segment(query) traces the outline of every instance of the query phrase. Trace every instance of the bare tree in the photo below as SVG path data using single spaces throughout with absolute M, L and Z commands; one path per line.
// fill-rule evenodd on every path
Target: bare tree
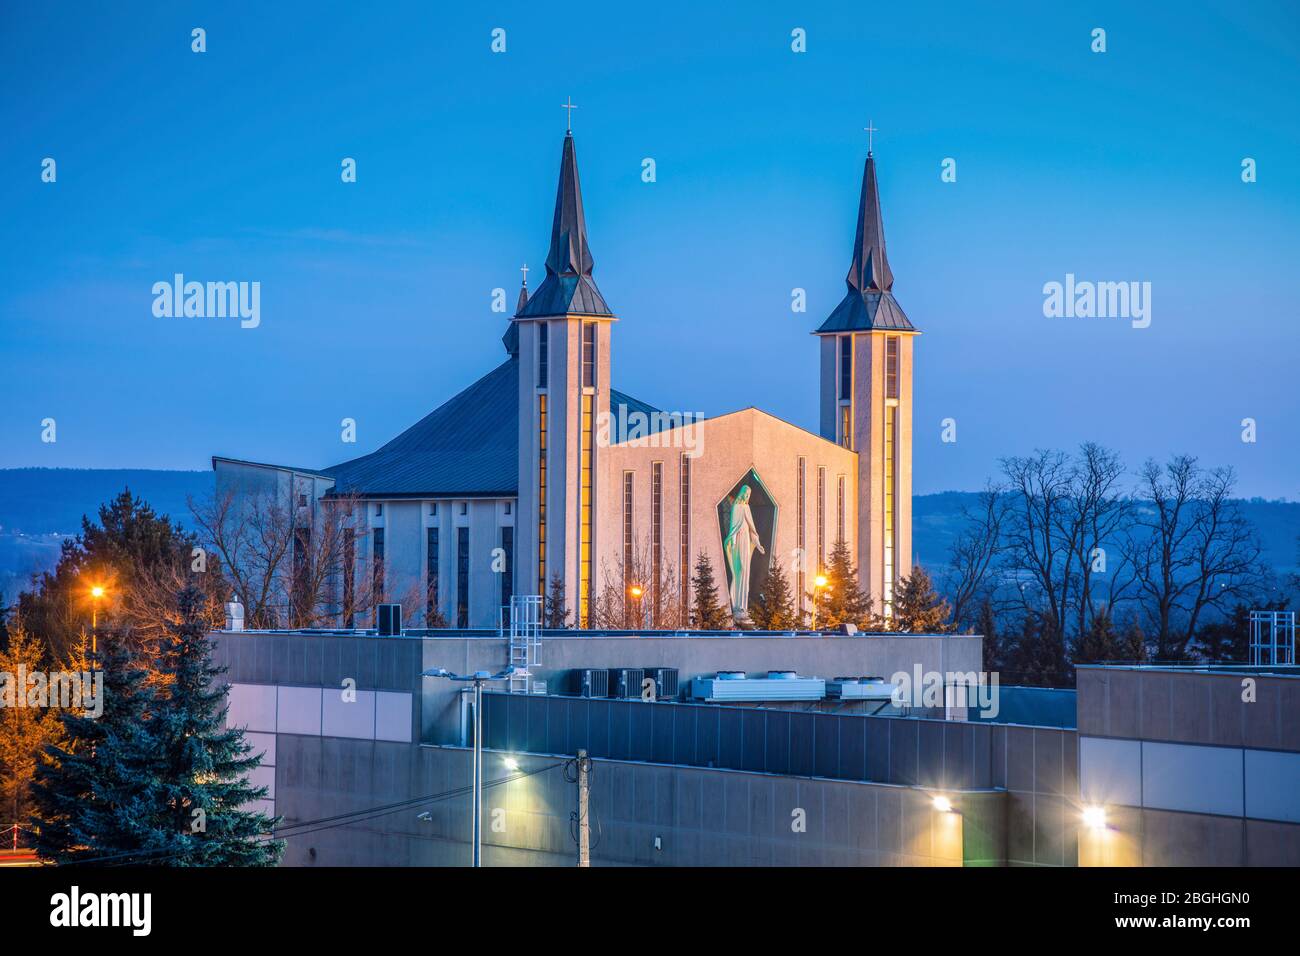
M 1203 470 L 1193 456 L 1177 455 L 1163 465 L 1149 459 L 1142 468 L 1137 495 L 1151 503 L 1142 510 L 1126 543 L 1137 577 L 1137 597 L 1155 642 L 1158 656 L 1165 658 L 1184 658 L 1199 622 L 1209 610 L 1227 612 L 1233 602 L 1242 600 L 1261 584 L 1260 545 L 1254 530 L 1231 498 L 1236 476 L 1230 468 Z
M 629 630 L 643 629 L 672 630 L 685 627 L 678 573 L 671 560 L 661 560 L 657 575 L 649 544 L 639 536 L 633 546 L 630 567 L 621 553 L 613 567 L 607 562 L 602 563 L 602 582 L 594 600 L 591 618 L 593 627 Z
M 1002 526 L 1009 505 L 1004 487 L 991 482 L 979 494 L 975 508 L 963 508 L 964 525 L 951 546 L 949 565 L 944 575 L 944 588 L 952 607 L 952 620 L 955 627 L 970 626 L 995 584 L 989 577 L 1001 544 Z

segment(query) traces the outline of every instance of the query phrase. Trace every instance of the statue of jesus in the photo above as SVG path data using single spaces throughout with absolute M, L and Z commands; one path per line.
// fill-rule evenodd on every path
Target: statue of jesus
M 724 540 L 724 555 L 731 578 L 729 591 L 733 618 L 739 621 L 748 617 L 751 560 L 754 551 L 765 554 L 756 529 L 749 504 L 752 489 L 747 485 L 742 485 L 732 504 L 729 517 L 727 534 Z

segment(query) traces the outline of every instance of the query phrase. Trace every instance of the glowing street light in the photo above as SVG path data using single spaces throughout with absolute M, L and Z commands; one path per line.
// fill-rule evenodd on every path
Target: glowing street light
M 828 579 L 824 574 L 818 574 L 814 579 L 812 629 L 815 631 L 817 627 L 818 596 L 822 590 L 829 591 L 833 590 L 833 586 L 829 584 Z
M 106 588 L 101 585 L 93 585 L 89 588 L 89 592 L 92 603 L 92 648 L 91 646 L 92 655 L 96 653 L 97 649 L 97 613 L 98 603 L 106 594 Z
M 1083 809 L 1082 814 L 1082 818 L 1085 825 L 1091 829 L 1096 830 L 1106 829 L 1107 825 L 1107 816 L 1105 808 L 1101 806 L 1088 806 Z
M 526 674 L 525 670 L 510 665 L 495 675 L 483 669 L 466 675 L 458 675 L 441 668 L 432 668 L 422 672 L 423 677 L 439 677 L 451 680 L 472 683 L 474 688 L 474 730 L 472 784 L 473 797 L 472 812 L 472 867 L 481 867 L 482 756 L 482 686 L 484 682 L 505 680 L 513 675 Z

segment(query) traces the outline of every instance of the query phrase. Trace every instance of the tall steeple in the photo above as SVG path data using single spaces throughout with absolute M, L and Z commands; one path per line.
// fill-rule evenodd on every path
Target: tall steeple
M 893 277 L 886 255 L 884 232 L 874 156 L 869 150 L 864 167 L 852 260 L 846 279 L 847 293 L 827 320 L 816 330 L 818 334 L 840 332 L 877 330 L 912 331 L 913 327 L 892 295 Z
M 612 315 L 592 276 L 594 261 L 589 250 L 574 141 L 571 132 L 566 134 L 563 145 L 560 174 L 554 213 L 550 249 L 545 263 L 546 278 L 517 315 L 522 319 L 571 314 L 601 316 Z

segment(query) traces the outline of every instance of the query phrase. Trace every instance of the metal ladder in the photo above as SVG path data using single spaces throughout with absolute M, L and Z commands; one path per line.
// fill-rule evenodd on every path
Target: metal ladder
M 510 677 L 508 689 L 510 693 L 529 693 L 529 671 L 541 664 L 541 619 L 542 595 L 512 595 L 509 607 L 501 607 L 502 624 L 501 629 L 504 637 L 505 625 L 504 618 L 509 617 L 509 663 L 522 673 Z

